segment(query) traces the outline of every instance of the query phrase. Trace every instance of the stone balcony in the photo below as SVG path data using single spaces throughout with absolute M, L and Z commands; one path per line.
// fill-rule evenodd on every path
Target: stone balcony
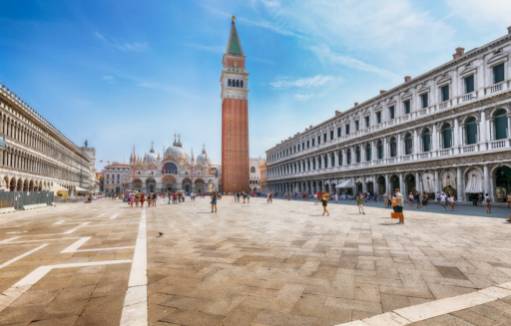
M 333 173 L 341 172 L 356 171 L 362 169 L 384 167 L 391 165 L 395 165 L 413 163 L 424 161 L 471 155 L 479 153 L 483 151 L 488 153 L 511 150 L 511 139 L 507 139 L 493 140 L 486 143 L 480 143 L 468 145 L 457 146 L 445 149 L 438 149 L 433 151 L 417 153 L 368 161 L 354 162 L 348 166 L 344 165 L 324 168 L 318 170 L 304 171 L 294 173 L 277 175 L 277 176 L 268 175 L 268 181 L 282 180 L 296 178 L 315 176 L 320 176 Z

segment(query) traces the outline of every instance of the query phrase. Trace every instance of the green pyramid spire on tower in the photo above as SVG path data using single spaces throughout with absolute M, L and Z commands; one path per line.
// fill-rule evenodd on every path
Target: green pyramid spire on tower
M 235 21 L 235 16 L 232 16 L 231 24 L 231 28 L 229 40 L 226 53 L 232 55 L 239 56 L 243 56 L 243 52 L 241 46 L 236 28 Z

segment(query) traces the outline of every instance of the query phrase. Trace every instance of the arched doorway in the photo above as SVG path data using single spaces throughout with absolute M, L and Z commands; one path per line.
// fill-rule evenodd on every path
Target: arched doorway
M 447 171 L 442 174 L 442 191 L 449 196 L 452 195 L 457 196 L 456 181 L 456 176 L 454 172 L 452 171 Z
M 190 179 L 189 178 L 185 178 L 182 182 L 182 189 L 183 189 L 185 193 L 190 193 L 192 190 L 192 183 Z
M 508 194 L 511 194 L 511 168 L 507 166 L 502 166 L 495 169 L 494 175 L 495 185 L 495 200 L 498 201 L 505 202 Z
M 330 186 L 327 182 L 325 185 L 325 191 L 328 193 L 330 193 Z
M 152 193 L 156 191 L 156 182 L 154 178 L 147 178 L 145 184 L 146 182 L 146 191 L 150 193 Z
M 386 190 L 385 176 L 380 176 L 377 178 L 378 190 L 378 194 L 381 195 L 385 194 Z
M 33 190 L 34 192 L 34 182 L 32 179 L 29 183 L 28 191 L 32 192 Z
M 400 186 L 399 177 L 396 175 L 392 175 L 389 180 L 391 187 L 391 191 L 393 194 L 395 190 L 400 188 Z
M 373 194 L 374 194 L 374 185 L 373 181 L 370 181 L 366 182 L 366 188 L 368 193 Z
M 176 180 L 173 176 L 169 175 L 165 175 L 162 179 L 162 191 L 171 192 L 176 191 Z
M 143 182 L 139 179 L 134 179 L 132 182 L 132 186 L 133 190 L 140 191 L 141 191 L 143 186 Z
M 9 185 L 9 190 L 12 191 L 16 191 L 16 187 L 17 183 L 16 184 L 16 180 L 13 176 L 13 178 L 11 178 Z
M 201 194 L 205 192 L 206 191 L 205 186 L 205 182 L 201 179 L 197 179 L 195 182 L 195 192 L 199 194 Z
M 411 192 L 415 192 L 416 190 L 416 183 L 415 176 L 411 174 L 409 174 L 405 176 L 405 180 L 406 194 L 408 194 Z
M 357 182 L 356 185 L 356 194 L 362 193 L 363 191 L 363 186 L 362 182 Z
M 21 178 L 19 180 L 18 178 L 16 189 L 16 191 L 22 191 L 23 189 L 23 182 Z

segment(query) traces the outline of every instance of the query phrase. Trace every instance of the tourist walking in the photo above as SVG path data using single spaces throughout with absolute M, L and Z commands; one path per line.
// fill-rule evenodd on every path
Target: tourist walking
M 358 209 L 359 214 L 361 214 L 365 215 L 364 206 L 364 196 L 360 193 L 357 195 L 356 202 Z
M 329 194 L 326 192 L 324 192 L 321 196 L 321 198 L 320 199 L 322 204 L 323 210 L 322 216 L 326 216 L 324 215 L 330 216 L 330 214 L 327 207 L 329 199 Z
M 144 207 L 145 197 L 145 193 L 142 192 L 140 196 L 140 199 L 141 207 Z
M 396 189 L 393 197 L 391 200 L 391 205 L 393 210 L 391 214 L 391 217 L 395 219 L 399 219 L 398 225 L 399 224 L 404 224 L 403 203 L 403 197 L 399 189 Z
M 217 213 L 217 204 L 218 196 L 217 192 L 212 192 L 211 196 L 211 200 L 210 205 L 211 203 L 211 213 Z
M 485 203 L 486 211 L 487 214 L 491 214 L 492 207 L 491 203 L 491 199 L 488 193 L 486 193 L 484 199 Z
M 137 207 L 139 206 L 140 198 L 140 194 L 138 191 L 135 195 L 135 206 Z
M 267 196 L 267 203 L 272 203 L 272 199 L 273 195 L 272 192 L 269 192 Z
M 455 209 L 456 202 L 455 199 L 454 194 L 452 194 L 448 197 L 447 201 L 448 199 L 448 204 L 452 211 L 453 210 Z

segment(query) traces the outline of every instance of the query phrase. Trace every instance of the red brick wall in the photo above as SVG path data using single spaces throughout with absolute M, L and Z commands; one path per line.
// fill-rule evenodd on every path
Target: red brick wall
M 248 126 L 248 105 L 247 100 L 235 99 L 226 98 L 222 102 L 222 186 L 224 192 L 249 191 L 249 149 Z

